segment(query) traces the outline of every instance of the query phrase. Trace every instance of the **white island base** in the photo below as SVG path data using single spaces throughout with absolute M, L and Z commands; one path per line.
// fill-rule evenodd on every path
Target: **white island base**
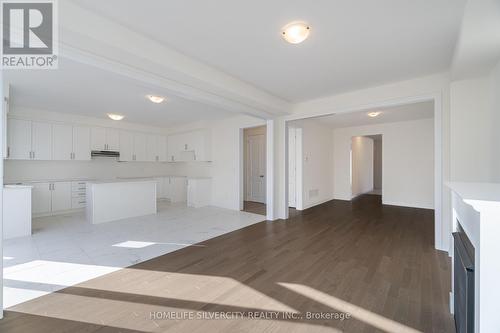
M 156 200 L 156 182 L 153 180 L 114 180 L 110 181 L 105 181 L 87 182 L 86 199 L 87 205 L 86 211 L 87 219 L 90 223 L 96 224 L 157 213 Z

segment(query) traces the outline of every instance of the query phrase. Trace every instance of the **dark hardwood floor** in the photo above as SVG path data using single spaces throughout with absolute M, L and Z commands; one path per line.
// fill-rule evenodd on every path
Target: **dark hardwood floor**
M 300 212 L 288 220 L 259 223 L 203 242 L 204 247 L 188 247 L 10 308 L 0 323 L 0 332 L 151 332 L 385 332 L 454 332 L 453 317 L 449 314 L 448 295 L 450 288 L 450 261 L 447 255 L 433 249 L 433 211 L 380 205 L 380 196 L 365 195 L 352 202 L 334 201 Z M 197 316 L 230 316 L 230 312 L 245 318 L 201 319 Z M 342 312 L 350 313 L 352 317 L 341 320 Z M 308 318 L 324 314 L 335 318 Z
M 261 203 L 257 202 L 249 201 L 244 201 L 244 206 L 243 211 L 266 216 L 266 204 Z

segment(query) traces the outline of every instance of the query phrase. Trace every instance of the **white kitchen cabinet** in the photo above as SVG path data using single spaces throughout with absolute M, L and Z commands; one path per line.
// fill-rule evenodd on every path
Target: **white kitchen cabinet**
M 147 135 L 146 142 L 146 160 L 149 161 L 157 161 L 159 160 L 158 141 L 158 137 L 155 135 Z
M 9 142 L 7 151 L 8 151 L 8 159 L 25 159 L 48 160 L 52 159 L 52 126 L 50 123 L 27 121 L 29 120 L 12 119 L 8 119 L 8 134 Z
M 43 183 L 38 183 L 28 184 L 33 186 L 32 191 L 32 214 L 40 214 L 47 213 L 51 212 L 51 183 L 47 182 L 41 182 Z
M 179 161 L 180 147 L 180 139 L 179 135 L 172 135 L 168 137 L 167 142 L 167 161 L 170 162 L 175 162 Z
M 168 161 L 172 162 L 183 161 L 211 161 L 211 144 L 210 146 L 211 139 L 209 130 L 204 129 L 178 134 L 172 135 L 168 137 Z
M 126 162 L 134 160 L 133 159 L 133 152 L 134 148 L 133 144 L 134 138 L 133 133 L 128 131 L 120 131 L 119 137 L 120 143 L 119 141 L 120 149 L 120 155 L 119 160 L 122 161 Z
M 170 195 L 169 199 L 170 199 L 172 203 L 185 202 L 186 202 L 187 198 L 187 186 L 186 177 L 168 177 L 170 178 L 169 189 L 169 195 Z
M 71 209 L 72 203 L 72 189 L 71 182 L 53 182 L 51 190 L 51 211 L 62 211 Z
M 90 151 L 90 130 L 88 127 L 59 124 L 52 124 L 52 152 L 53 160 L 91 160 Z
M 156 183 L 156 187 L 157 199 L 164 199 L 164 188 L 163 190 L 164 184 L 164 179 L 162 178 L 155 178 Z
M 32 142 L 33 160 L 52 160 L 52 124 L 48 123 L 40 122 L 32 122 Z
M 136 161 L 147 161 L 147 152 L 146 154 L 147 148 L 147 139 L 146 134 L 140 133 L 135 133 L 134 136 L 134 156 L 133 160 Z
M 71 125 L 57 124 L 52 124 L 52 156 L 53 160 L 72 160 L 73 156 L 73 128 Z
M 96 127 L 92 127 L 91 132 L 91 146 L 92 150 L 109 151 L 118 151 L 120 142 L 120 130 L 112 128 Z
M 31 159 L 32 154 L 31 145 L 31 138 L 32 134 L 31 127 L 31 121 L 26 120 L 14 119 L 8 119 L 7 131 L 8 137 L 7 158 L 12 159 Z
M 187 206 L 197 208 L 207 206 L 211 204 L 211 178 L 192 178 L 187 180 Z
M 110 128 L 106 128 L 106 142 L 107 146 L 106 150 L 115 151 L 119 151 L 119 132 L 121 132 L 117 129 Z
M 91 160 L 90 135 L 90 128 L 83 126 L 73 126 L 72 131 L 73 160 Z
M 158 152 L 158 161 L 163 162 L 167 161 L 167 137 L 165 136 L 158 136 L 157 138 L 158 142 L 157 146 Z
M 92 127 L 91 130 L 91 148 L 92 150 L 101 151 L 105 150 L 106 142 L 106 129 L 102 127 Z

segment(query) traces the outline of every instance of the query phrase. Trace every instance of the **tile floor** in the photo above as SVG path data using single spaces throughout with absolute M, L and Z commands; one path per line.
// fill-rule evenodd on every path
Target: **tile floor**
M 251 213 L 228 210 L 214 207 L 207 207 L 196 209 L 180 204 L 171 204 L 167 202 L 160 202 L 158 206 L 159 214 L 94 225 L 87 223 L 84 212 L 65 215 L 37 218 L 33 220 L 33 236 L 5 240 L 3 257 L 4 267 L 4 307 L 9 307 L 49 293 L 120 269 L 179 249 L 224 234 L 264 220 L 263 216 Z

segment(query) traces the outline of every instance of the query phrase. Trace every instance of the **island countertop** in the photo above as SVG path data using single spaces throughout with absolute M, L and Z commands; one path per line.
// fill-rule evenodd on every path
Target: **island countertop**
M 100 184 L 105 184 L 124 183 L 148 183 L 153 182 L 151 183 L 155 183 L 157 182 L 153 179 L 143 178 L 134 178 L 130 179 L 115 179 L 101 180 L 89 181 L 88 180 L 87 185 Z

